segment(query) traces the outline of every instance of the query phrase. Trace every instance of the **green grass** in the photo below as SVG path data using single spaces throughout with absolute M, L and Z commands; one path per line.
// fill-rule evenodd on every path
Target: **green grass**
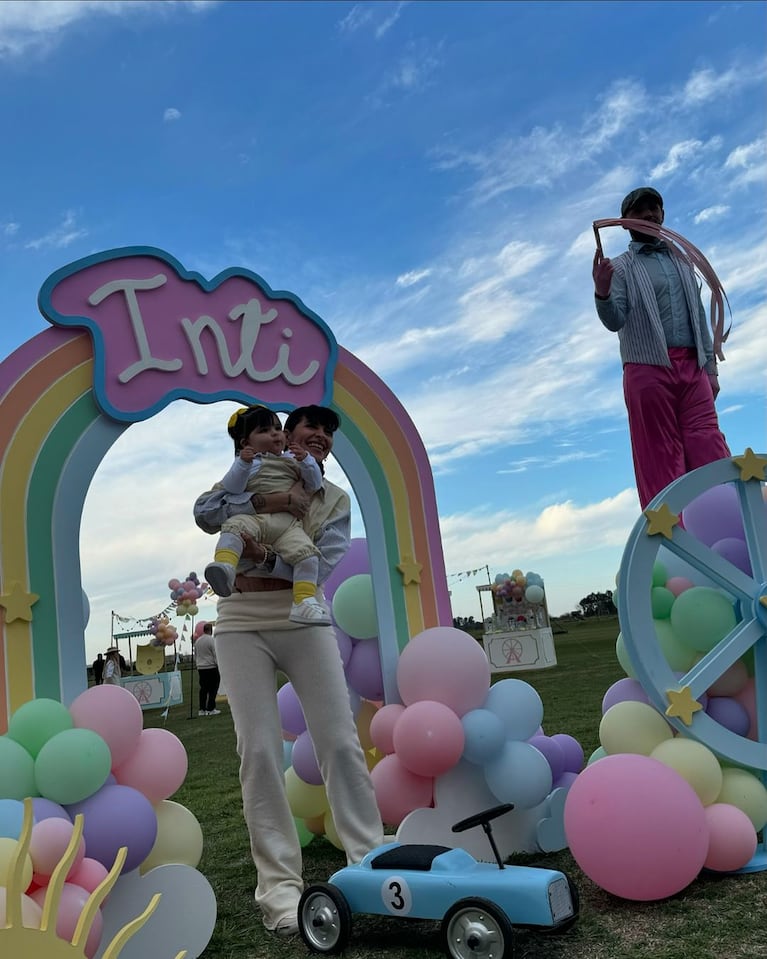
M 559 937 L 521 931 L 517 938 L 517 959 L 725 959 L 753 959 L 767 955 L 763 913 L 767 895 L 767 875 L 759 873 L 728 877 L 701 876 L 677 897 L 657 903 L 635 903 L 614 898 L 587 879 L 567 851 L 534 857 L 536 861 L 568 872 L 580 890 L 581 908 L 579 923 Z M 201 823 L 206 843 L 199 869 L 213 886 L 218 902 L 218 924 L 202 959 L 263 959 L 307 955 L 301 940 L 282 942 L 264 931 L 253 901 L 255 878 L 241 806 L 233 725 L 226 705 L 220 716 L 190 719 L 189 683 L 194 680 L 194 703 L 196 699 L 196 678 L 185 672 L 185 705 L 172 708 L 166 724 L 158 711 L 145 712 L 145 726 L 164 725 L 181 738 L 189 755 L 189 771 L 183 786 L 172 798 L 189 808 Z M 547 670 L 514 674 L 535 686 L 544 703 L 544 726 L 548 734 L 566 732 L 580 740 L 587 757 L 597 747 L 602 698 L 608 687 L 623 675 L 613 652 L 618 631 L 616 618 L 567 624 L 568 632 L 555 636 L 558 666 Z M 344 955 L 350 959 L 421 959 L 440 955 L 439 926 L 435 923 L 355 916 L 351 943 Z M 342 854 L 324 839 L 315 839 L 304 851 L 305 880 L 323 881 L 345 862 Z M 532 857 L 518 856 L 512 860 L 526 863 Z

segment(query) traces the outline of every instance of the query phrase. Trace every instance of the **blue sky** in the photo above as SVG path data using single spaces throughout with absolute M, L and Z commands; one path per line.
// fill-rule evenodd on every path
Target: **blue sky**
M 47 275 L 72 260 L 118 246 L 155 245 L 209 277 L 230 266 L 253 269 L 274 289 L 291 290 L 327 322 L 340 344 L 365 361 L 401 399 L 423 438 L 432 461 L 454 614 L 480 616 L 474 569 L 536 571 L 544 577 L 551 612 L 567 612 L 588 592 L 612 588 L 628 533 L 639 517 L 623 402 L 617 340 L 596 320 L 590 276 L 594 219 L 617 216 L 622 196 L 637 185 L 653 184 L 665 197 L 666 224 L 703 250 L 728 291 L 734 323 L 721 371 L 720 422 L 734 452 L 765 449 L 767 123 L 767 16 L 764 2 L 443 3 L 67 2 L 0 3 L 0 298 L 0 357 L 46 328 L 35 299 Z M 224 427 L 230 407 L 177 403 L 160 415 L 128 429 L 104 460 L 90 488 L 80 532 L 83 585 L 91 603 L 88 655 L 106 647 L 113 610 L 126 617 L 146 618 L 168 603 L 167 579 L 203 569 L 213 542 L 190 522 L 193 497 L 224 472 L 231 451 Z M 612 229 L 603 238 L 608 255 L 625 248 L 626 234 Z M 357 509 L 354 535 L 365 535 Z

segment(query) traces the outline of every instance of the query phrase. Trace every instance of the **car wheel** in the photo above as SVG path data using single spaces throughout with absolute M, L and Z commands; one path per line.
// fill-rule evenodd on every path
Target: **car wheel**
M 301 897 L 298 908 L 298 923 L 301 936 L 308 948 L 316 953 L 331 954 L 341 953 L 350 939 L 352 921 L 350 908 L 344 895 L 339 889 L 331 884 L 316 884 L 306 888 Z
M 507 917 L 498 906 L 486 899 L 461 899 L 449 909 L 442 922 L 441 931 L 442 944 L 445 952 L 452 959 L 512 959 L 514 952 L 514 930 Z

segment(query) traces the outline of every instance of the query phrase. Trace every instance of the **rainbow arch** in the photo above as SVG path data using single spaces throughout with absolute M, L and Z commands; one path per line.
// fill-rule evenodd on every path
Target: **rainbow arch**
M 79 532 L 83 505 L 91 479 L 108 449 L 131 424 L 113 419 L 101 412 L 94 395 L 94 353 L 90 335 L 82 330 L 51 328 L 31 339 L 0 364 L 0 732 L 6 731 L 8 718 L 22 703 L 42 696 L 69 703 L 86 687 L 85 626 L 79 558 Z M 425 448 L 410 418 L 396 397 L 370 369 L 341 347 L 333 378 L 332 403 L 344 421 L 334 452 L 351 483 L 365 521 L 380 630 L 381 655 L 387 701 L 397 700 L 395 669 L 399 653 L 411 637 L 427 627 L 452 624 L 432 474 Z M 218 393 L 199 402 L 215 402 L 223 397 Z

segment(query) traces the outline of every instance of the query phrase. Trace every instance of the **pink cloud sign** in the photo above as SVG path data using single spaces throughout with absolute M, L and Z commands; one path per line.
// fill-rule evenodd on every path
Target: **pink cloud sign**
M 117 420 L 136 421 L 150 417 L 177 398 L 209 403 L 221 399 L 262 402 L 280 407 L 330 403 L 338 347 L 327 325 L 290 293 L 272 291 L 256 274 L 240 269 L 228 269 L 210 280 L 184 269 L 180 263 L 160 249 L 135 247 L 107 251 L 75 262 L 51 275 L 40 290 L 39 310 L 55 326 L 87 328 L 94 342 L 94 390 L 100 409 Z

